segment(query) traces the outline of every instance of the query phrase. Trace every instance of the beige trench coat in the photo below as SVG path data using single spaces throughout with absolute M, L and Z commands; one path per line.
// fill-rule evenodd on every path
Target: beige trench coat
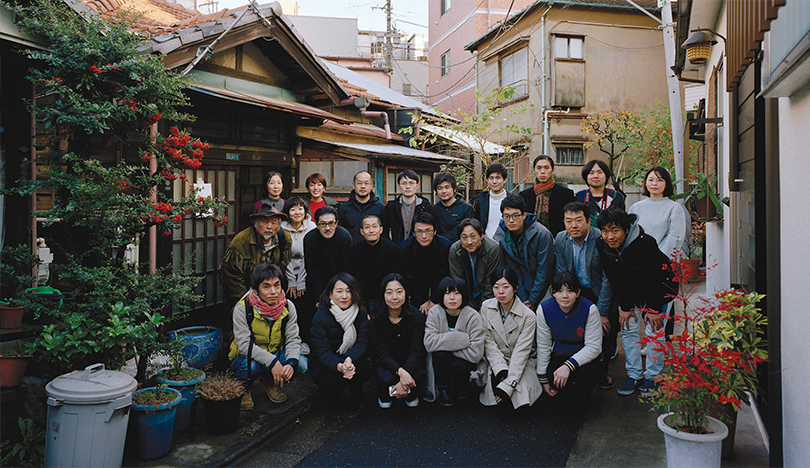
M 503 370 L 508 372 L 506 379 L 499 383 L 498 387 L 510 396 L 514 409 L 527 404 L 532 405 L 542 393 L 542 387 L 536 373 L 536 361 L 533 349 L 536 326 L 536 315 L 517 298 L 506 320 L 502 322 L 497 299 L 489 299 L 482 304 L 481 315 L 486 332 L 485 345 L 485 359 L 490 369 L 487 373 L 486 386 L 479 399 L 483 405 L 491 406 L 496 404 L 490 374 L 497 374 Z

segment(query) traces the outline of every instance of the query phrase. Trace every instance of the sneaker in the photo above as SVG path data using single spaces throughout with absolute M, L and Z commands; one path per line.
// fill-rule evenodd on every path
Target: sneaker
M 310 348 L 308 344 L 302 342 L 300 346 L 300 354 L 303 355 L 309 355 L 310 353 Z
M 380 398 L 378 398 L 378 403 L 379 407 L 383 409 L 387 409 L 391 407 L 392 405 L 392 401 L 384 401 Z
M 619 347 L 617 345 L 613 354 L 610 359 L 612 360 L 616 358 L 618 355 L 618 351 Z
M 450 396 L 447 389 L 439 387 L 438 392 L 438 402 L 443 406 L 448 407 L 453 406 L 453 400 Z
M 259 380 L 265 388 L 268 397 L 272 402 L 277 403 L 282 403 L 286 401 L 288 397 L 281 391 L 279 387 L 272 383 L 267 382 L 264 378 L 260 378 Z
M 614 387 L 615 387 L 615 383 L 611 377 L 607 375 L 602 379 L 602 380 L 599 385 L 602 389 L 610 389 Z
M 647 356 L 647 348 L 646 346 L 640 350 L 640 355 L 643 356 Z
M 644 378 L 637 380 L 632 378 L 628 378 L 626 382 L 621 386 L 618 389 L 617 393 L 624 396 L 631 395 L 635 392 L 636 388 L 641 387 L 644 383 Z
M 643 397 L 650 397 L 654 395 L 657 391 L 657 385 L 655 381 L 651 379 L 645 379 L 644 384 L 640 388 L 640 395 Z
M 241 410 L 250 411 L 254 409 L 254 404 L 250 391 L 247 391 L 243 396 L 241 402 Z
M 417 407 L 419 404 L 419 397 L 414 393 L 416 392 L 412 392 L 407 398 L 406 396 L 405 403 L 407 407 L 413 408 Z

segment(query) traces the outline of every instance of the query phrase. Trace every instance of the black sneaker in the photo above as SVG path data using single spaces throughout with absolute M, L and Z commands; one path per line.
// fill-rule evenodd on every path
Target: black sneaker
M 632 378 L 628 378 L 626 382 L 621 386 L 618 389 L 617 393 L 624 396 L 631 395 L 635 392 L 635 390 L 643 385 L 645 381 L 643 377 L 637 380 Z
M 453 400 L 450 396 L 446 387 L 444 388 L 439 388 L 438 393 L 438 402 L 443 406 L 449 407 L 453 405 Z
M 599 384 L 599 386 L 603 389 L 610 389 L 615 387 L 615 383 L 611 377 L 607 375 L 606 375 Z

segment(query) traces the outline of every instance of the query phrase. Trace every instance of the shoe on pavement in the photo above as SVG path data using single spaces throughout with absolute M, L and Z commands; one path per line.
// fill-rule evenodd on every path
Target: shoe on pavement
M 378 397 L 378 404 L 380 408 L 385 409 L 391 408 L 392 405 L 392 401 L 391 400 L 385 401 Z
M 441 389 L 441 386 L 438 390 L 438 402 L 443 406 L 448 407 L 453 406 L 453 400 L 450 396 L 446 387 Z
M 254 404 L 250 391 L 248 390 L 243 396 L 241 402 L 241 410 L 250 411 L 254 409 Z
M 260 378 L 260 381 L 265 388 L 268 397 L 272 402 L 277 403 L 282 403 L 286 401 L 288 397 L 282 392 L 280 388 L 273 383 L 267 382 L 264 378 Z
M 607 375 L 605 375 L 600 384 L 599 384 L 602 389 L 610 389 L 615 387 L 615 383 L 611 377 Z
M 417 407 L 419 404 L 419 397 L 414 393 L 416 392 L 412 392 L 407 398 L 406 396 L 405 403 L 407 407 L 413 408 Z
M 654 380 L 650 379 L 645 379 L 644 384 L 640 388 L 640 395 L 643 397 L 650 397 L 654 395 L 657 391 L 657 385 Z
M 617 393 L 624 396 L 631 395 L 635 392 L 636 388 L 643 386 L 646 379 L 642 378 L 638 380 L 632 378 L 628 378 L 624 384 L 618 388 Z

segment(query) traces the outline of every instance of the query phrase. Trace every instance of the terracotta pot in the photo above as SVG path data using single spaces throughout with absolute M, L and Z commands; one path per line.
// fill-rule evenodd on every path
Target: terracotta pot
M 14 329 L 19 327 L 22 322 L 22 320 L 25 308 L 10 305 L 0 304 L 0 328 L 5 329 Z
M 702 259 L 698 258 L 690 258 L 682 260 L 682 264 L 690 270 L 688 272 L 684 272 L 684 278 L 689 281 L 695 280 L 699 277 L 700 273 L 700 266 Z
M 0 359 L 0 387 L 10 387 L 20 385 L 25 374 L 25 371 L 32 356 L 2 356 Z
M 717 211 L 715 206 L 712 202 L 708 195 L 699 200 L 695 197 L 691 197 L 695 207 L 695 211 L 697 215 L 700 220 L 708 220 L 712 219 L 716 217 Z

